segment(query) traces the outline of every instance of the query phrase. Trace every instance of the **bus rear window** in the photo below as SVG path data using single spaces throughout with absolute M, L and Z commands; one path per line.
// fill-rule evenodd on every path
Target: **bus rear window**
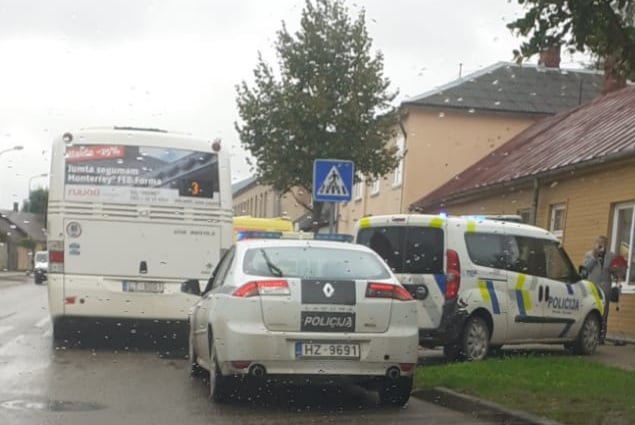
M 443 229 L 418 226 L 386 226 L 382 227 L 373 227 L 360 230 L 357 236 L 357 242 L 369 247 L 379 254 L 395 273 L 435 274 L 443 273 L 443 258 L 444 242 Z
M 167 148 L 121 145 L 74 145 L 66 148 L 65 161 L 65 199 L 80 201 L 96 201 L 122 203 L 145 203 L 176 204 L 191 203 L 196 198 L 207 201 L 219 199 L 218 159 L 216 153 Z

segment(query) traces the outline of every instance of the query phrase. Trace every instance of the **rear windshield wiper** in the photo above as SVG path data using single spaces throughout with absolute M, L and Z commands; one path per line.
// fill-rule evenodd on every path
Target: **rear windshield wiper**
M 276 277 L 282 277 L 283 273 L 281 269 L 271 262 L 269 258 L 264 249 L 260 250 L 266 262 L 268 268 L 271 274 Z

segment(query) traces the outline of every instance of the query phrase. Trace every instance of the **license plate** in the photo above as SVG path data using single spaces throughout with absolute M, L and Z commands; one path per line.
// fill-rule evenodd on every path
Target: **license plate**
M 339 358 L 356 359 L 360 358 L 360 349 L 359 344 L 331 343 L 314 343 L 296 342 L 295 349 L 296 357 L 313 358 Z
M 164 284 L 161 282 L 130 281 L 129 281 L 122 281 L 123 292 L 134 292 L 157 293 L 164 293 Z

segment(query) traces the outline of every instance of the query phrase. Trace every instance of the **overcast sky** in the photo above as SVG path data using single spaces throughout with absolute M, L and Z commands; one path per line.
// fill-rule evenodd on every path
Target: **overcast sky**
M 244 79 L 249 82 L 260 50 L 271 65 L 276 64 L 272 43 L 283 19 L 291 30 L 297 29 L 304 1 L 290 0 L 173 1 L 157 0 L 115 0 L 101 1 L 79 0 L 0 0 L 0 150 L 23 144 L 24 150 L 0 154 L 0 209 L 9 209 L 14 201 L 21 203 L 28 196 L 29 180 L 33 189 L 47 184 L 47 177 L 33 177 L 49 172 L 50 146 L 53 137 L 72 129 L 95 126 L 124 126 L 153 127 L 190 133 L 203 138 L 223 138 L 223 148 L 232 151 L 232 182 L 247 178 L 249 171 L 234 126 L 236 119 L 235 86 Z M 522 11 L 516 0 L 367 0 L 348 3 L 351 12 L 356 13 L 362 5 L 366 9 L 368 30 L 374 41 L 373 47 L 385 55 L 385 74 L 399 92 L 399 101 L 458 78 L 459 63 L 463 64 L 463 75 L 502 60 L 512 60 L 512 51 L 521 42 L 506 29 L 505 24 L 521 15 Z M 573 58 L 563 57 L 562 67 L 580 67 Z

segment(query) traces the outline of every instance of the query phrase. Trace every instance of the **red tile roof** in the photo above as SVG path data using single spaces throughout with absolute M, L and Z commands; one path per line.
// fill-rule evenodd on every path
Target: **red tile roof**
M 595 99 L 574 109 L 541 120 L 529 127 L 506 143 L 432 192 L 412 204 L 410 208 L 437 208 L 444 202 L 463 197 L 487 188 L 528 178 L 536 177 L 591 165 L 601 161 L 609 161 L 626 157 L 635 157 L 635 87 L 628 87 Z

